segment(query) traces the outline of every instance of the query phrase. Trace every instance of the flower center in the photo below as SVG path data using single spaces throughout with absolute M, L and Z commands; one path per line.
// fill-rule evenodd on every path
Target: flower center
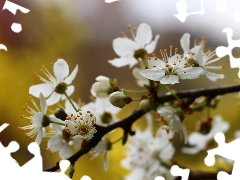
M 79 131 L 80 135 L 83 135 L 88 134 L 89 131 L 87 126 L 82 125 L 82 126 L 79 127 Z
M 64 129 L 62 131 L 62 137 L 65 141 L 69 142 L 71 139 L 71 134 L 66 131 L 68 130 Z
M 59 83 L 55 88 L 55 92 L 59 93 L 60 94 L 64 94 L 67 89 L 67 84 L 63 82 Z
M 42 127 L 46 127 L 49 126 L 51 121 L 49 117 L 45 115 L 43 115 L 42 122 Z
M 135 51 L 134 53 L 134 57 L 137 59 L 142 58 L 140 59 L 145 59 L 145 57 L 147 54 L 146 50 L 141 48 L 141 49 Z

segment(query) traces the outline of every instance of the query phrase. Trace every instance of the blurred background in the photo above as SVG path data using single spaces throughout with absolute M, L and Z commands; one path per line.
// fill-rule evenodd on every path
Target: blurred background
M 117 78 L 119 86 L 128 89 L 138 88 L 132 75 L 130 67 L 116 68 L 110 65 L 107 61 L 117 57 L 112 48 L 112 40 L 120 36 L 120 32 L 123 31 L 130 36 L 127 24 L 137 27 L 141 23 L 146 23 L 150 25 L 153 31 L 153 35 L 160 34 L 156 52 L 160 49 L 167 48 L 171 45 L 178 47 L 181 53 L 180 39 L 183 34 L 187 32 L 191 34 L 191 46 L 194 39 L 200 40 L 204 34 L 208 42 L 206 48 L 214 49 L 218 46 L 228 46 L 226 34 L 221 31 L 227 27 L 233 28 L 233 39 L 240 39 L 240 23 L 234 19 L 234 12 L 239 11 L 240 2 L 236 0 L 203 0 L 205 14 L 189 15 L 183 23 L 173 15 L 178 13 L 176 6 L 177 0 L 124 0 L 108 4 L 101 0 L 96 1 L 90 0 L 73 0 L 69 1 L 63 0 L 37 0 L 33 1 L 23 0 L 11 0 L 15 3 L 30 10 L 26 15 L 18 11 L 15 16 L 7 10 L 1 11 L 0 18 L 0 43 L 7 45 L 8 51 L 0 50 L 0 111 L 1 117 L 0 124 L 7 122 L 11 125 L 0 134 L 0 140 L 5 147 L 13 140 L 18 142 L 21 147 L 19 151 L 13 154 L 14 158 L 22 165 L 32 158 L 27 150 L 27 146 L 31 141 L 25 138 L 24 133 L 18 130 L 18 126 L 28 126 L 27 120 L 20 118 L 22 114 L 27 114 L 22 109 L 23 105 L 28 102 L 28 89 L 32 85 L 41 83 L 33 73 L 38 72 L 43 64 L 50 70 L 52 69 L 51 63 L 55 62 L 58 58 L 63 58 L 68 62 L 71 72 L 77 63 L 79 70 L 77 77 L 73 82 L 76 90 L 72 97 L 73 99 L 82 98 L 86 103 L 90 101 L 90 88 L 99 74 L 112 78 Z M 94 180 L 103 179 L 119 180 L 127 171 L 122 168 L 119 162 L 124 157 L 123 148 L 120 143 L 114 146 L 114 150 L 109 152 L 109 170 L 105 173 L 102 167 L 103 155 L 90 162 L 87 155 L 78 160 L 76 164 L 76 173 L 73 179 L 78 180 L 82 175 L 87 174 Z M 225 78 L 214 83 L 203 77 L 193 81 L 187 80 L 173 86 L 176 90 L 196 88 L 213 87 L 236 84 L 238 69 L 230 69 L 228 57 L 224 57 L 218 64 L 226 66 L 224 70 L 216 73 L 224 73 Z M 223 97 L 218 109 L 212 111 L 213 115 L 221 113 L 224 119 L 231 122 L 231 129 L 226 134 L 229 140 L 233 139 L 235 130 L 240 129 L 239 119 L 240 115 L 236 94 L 231 94 Z M 194 157 L 196 161 L 192 164 L 190 160 L 193 156 L 189 155 L 181 155 L 178 150 L 174 158 L 181 164 L 196 170 L 208 169 L 203 162 L 206 152 L 201 153 Z M 41 145 L 44 169 L 52 166 L 61 159 L 57 153 L 52 154 L 45 150 L 47 141 L 45 139 Z M 206 115 L 205 111 L 188 117 L 185 123 L 190 133 L 194 129 L 197 121 L 203 119 Z M 201 0 L 191 1 L 187 1 L 188 8 L 187 12 L 201 11 Z M 122 118 L 138 107 L 138 103 L 133 103 L 128 106 L 124 107 L 118 118 Z M 19 33 L 12 32 L 10 27 L 13 22 L 21 23 L 23 30 Z M 234 58 L 240 57 L 240 50 L 236 47 L 233 51 Z M 220 3 L 224 3 L 225 11 L 216 7 Z M 121 130 L 117 130 L 115 139 L 121 135 Z M 1 9 L 5 2 L 0 0 Z M 139 125 L 144 126 L 140 120 Z

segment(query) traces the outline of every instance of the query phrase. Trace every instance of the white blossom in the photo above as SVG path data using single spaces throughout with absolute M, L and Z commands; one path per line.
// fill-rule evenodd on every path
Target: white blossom
M 130 27 L 130 29 L 132 33 L 132 40 L 126 37 L 122 37 L 114 39 L 113 44 L 113 48 L 115 52 L 121 58 L 117 58 L 107 61 L 111 64 L 116 67 L 122 67 L 128 65 L 129 65 L 130 68 L 137 64 L 138 62 L 134 54 L 138 51 L 143 51 L 149 54 L 153 53 L 156 47 L 157 43 L 158 40 L 160 36 L 156 35 L 154 40 L 152 42 L 152 31 L 149 25 L 144 23 L 143 23 L 138 26 L 135 36 L 134 32 Z
M 63 159 L 69 158 L 69 157 L 73 155 L 73 144 L 79 149 L 81 146 L 82 140 L 79 136 L 75 136 L 71 139 L 69 139 L 71 135 L 64 129 L 65 127 L 61 125 L 55 124 L 51 124 L 52 128 L 55 130 L 54 134 L 48 141 L 47 146 L 50 151 L 54 152 L 59 151 L 59 156 Z
M 162 163 L 168 164 L 173 155 L 175 151 L 174 147 L 172 145 L 169 141 L 170 137 L 164 128 L 160 127 L 157 132 L 155 136 L 152 135 L 152 131 L 148 128 L 144 131 L 136 130 L 136 134 L 130 137 L 130 144 L 127 145 L 128 149 L 127 156 L 121 163 L 124 168 L 133 170 L 133 171 L 124 178 L 129 179 L 138 179 L 142 180 L 149 179 L 153 179 L 157 176 L 164 175 L 168 177 L 168 179 L 173 179 L 169 171 L 169 169 L 161 164 Z
M 103 137 L 99 143 L 89 152 L 90 157 L 90 161 L 91 160 L 95 158 L 101 154 L 105 155 L 104 156 L 103 167 L 106 172 L 108 169 L 109 164 L 108 161 L 108 155 L 107 151 L 108 151 L 111 145 L 111 143 L 108 138 L 104 137 Z
M 74 114 L 72 114 L 67 117 L 65 121 L 65 130 L 69 133 L 71 134 L 71 138 L 75 137 L 73 136 L 78 136 L 82 138 L 82 139 L 89 140 L 93 137 L 93 135 L 96 131 L 95 127 L 94 126 L 96 123 L 96 117 L 89 111 L 79 111 Z
M 164 106 L 157 109 L 157 113 L 159 116 L 159 117 L 157 116 L 158 119 L 157 120 L 164 123 L 169 126 L 170 130 L 170 134 L 174 135 L 176 131 L 177 132 L 180 132 L 180 135 L 183 135 L 183 139 L 185 143 L 187 143 L 188 135 L 187 136 L 187 131 L 185 126 L 181 121 L 178 115 L 176 113 L 178 112 L 175 109 L 170 106 Z
M 94 83 L 91 88 L 91 94 L 95 97 L 101 97 L 99 98 L 107 97 L 109 96 L 108 92 L 111 87 L 110 84 L 110 79 L 108 77 L 102 76 L 98 76 L 96 79 L 97 82 Z
M 155 57 L 153 57 L 148 60 L 149 68 L 141 71 L 141 75 L 148 79 L 155 81 L 159 81 L 162 84 L 172 84 L 179 83 L 179 79 L 195 79 L 199 77 L 202 70 L 201 68 L 197 67 L 186 67 L 187 61 L 187 59 L 178 54 L 176 54 L 172 56 L 170 54 L 169 58 L 165 53 L 165 57 L 163 60 Z
M 27 105 L 25 105 L 24 110 L 25 110 L 31 115 L 26 116 L 22 116 L 22 117 L 30 120 L 31 125 L 26 126 L 22 127 L 19 127 L 20 130 L 32 130 L 24 135 L 27 137 L 33 138 L 35 136 L 36 136 L 35 143 L 36 141 L 39 145 L 40 144 L 44 135 L 44 127 L 47 127 L 52 121 L 57 122 L 62 122 L 58 118 L 52 117 L 51 118 L 46 115 L 47 108 L 47 104 L 45 99 L 42 93 L 41 92 L 39 96 L 41 111 L 38 107 L 36 103 L 32 97 L 30 97 L 30 100 L 33 105 L 34 105 L 35 109 L 34 109 Z
M 212 127 L 208 134 L 203 134 L 198 132 L 194 132 L 189 135 L 188 142 L 189 146 L 190 145 L 194 147 L 186 147 L 182 148 L 182 152 L 185 153 L 192 154 L 196 154 L 206 148 L 208 143 L 211 141 L 218 132 L 222 132 L 225 133 L 229 128 L 229 123 L 223 120 L 223 119 L 220 115 L 216 115 L 218 116 L 215 116 L 212 123 Z
M 53 69 L 55 77 L 43 66 L 44 67 L 40 70 L 46 75 L 47 79 L 44 78 L 37 74 L 36 74 L 39 79 L 45 83 L 31 86 L 29 89 L 29 93 L 37 98 L 40 92 L 42 93 L 44 97 L 48 97 L 47 101 L 47 105 L 52 105 L 60 101 L 61 98 L 63 100 L 67 98 L 64 94 L 65 91 L 68 96 L 70 96 L 74 91 L 74 86 L 70 85 L 76 76 L 76 75 L 78 71 L 78 65 L 76 65 L 76 66 L 70 75 L 69 74 L 69 67 L 66 61 L 62 59 L 58 59 L 54 64 Z
M 212 81 L 216 81 L 218 79 L 223 79 L 224 77 L 224 75 L 222 74 L 218 74 L 211 72 L 208 71 L 208 69 L 216 69 L 218 70 L 223 69 L 223 66 L 209 66 L 209 64 L 213 63 L 220 60 L 220 58 L 216 57 L 215 58 L 216 54 L 215 50 L 213 51 L 209 50 L 205 52 L 204 48 L 207 42 L 206 41 L 205 37 L 203 37 L 201 42 L 198 45 L 196 42 L 194 46 L 191 50 L 190 47 L 190 35 L 189 33 L 185 33 L 180 40 L 181 46 L 184 52 L 184 55 L 189 57 L 190 62 L 197 66 L 201 67 L 204 70 L 200 73 L 203 75 L 206 75 L 207 78 Z

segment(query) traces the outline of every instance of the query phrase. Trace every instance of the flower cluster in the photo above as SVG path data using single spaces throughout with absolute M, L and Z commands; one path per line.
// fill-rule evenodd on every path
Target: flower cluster
M 149 25 L 143 23 L 137 28 L 129 27 L 132 37 L 128 38 L 123 32 L 121 37 L 113 40 L 113 49 L 119 57 L 107 61 L 112 65 L 118 68 L 129 65 L 137 84 L 142 89 L 132 90 L 119 87 L 117 80 L 102 75 L 96 76 L 96 81 L 92 85 L 90 91 L 92 99 L 87 104 L 79 100 L 77 104 L 71 97 L 75 89 L 72 83 L 78 72 L 78 64 L 69 75 L 69 66 L 65 60 L 59 58 L 53 65 L 53 75 L 44 65 L 41 70 L 46 77 L 35 74 L 43 83 L 29 87 L 29 94 L 40 99 L 40 109 L 32 96 L 30 100 L 34 107 L 24 105 L 24 110 L 31 114 L 23 117 L 29 120 L 30 125 L 18 128 L 22 130 L 29 130 L 26 136 L 32 138 L 40 145 L 42 138 L 48 138 L 47 149 L 53 152 L 59 152 L 61 159 L 69 158 L 74 152 L 74 148 L 81 149 L 81 153 L 88 152 L 91 160 L 103 153 L 104 159 L 103 164 L 104 170 L 108 170 L 108 152 L 113 149 L 115 144 L 121 141 L 124 145 L 128 140 L 126 157 L 122 162 L 123 167 L 132 171 L 125 177 L 126 180 L 137 179 L 148 180 L 153 179 L 157 176 L 162 176 L 169 180 L 174 179 L 169 171 L 173 163 L 172 159 L 175 152 L 174 144 L 172 140 L 178 132 L 183 143 L 192 147 L 182 147 L 182 153 L 194 154 L 206 149 L 209 142 L 217 132 L 226 132 L 230 125 L 219 116 L 212 117 L 210 111 L 218 106 L 219 98 L 213 95 L 207 95 L 203 97 L 195 96 L 193 98 L 180 95 L 172 89 L 172 85 L 186 79 L 198 79 L 202 74 L 212 81 L 225 78 L 223 74 L 216 74 L 210 69 L 221 70 L 224 66 L 211 66 L 209 65 L 220 60 L 214 51 L 204 49 L 207 43 L 204 36 L 200 42 L 194 41 L 194 46 L 190 49 L 190 34 L 186 33 L 181 37 L 180 42 L 183 52 L 179 54 L 179 49 L 170 45 L 170 50 L 164 49 L 160 51 L 161 58 L 151 53 L 155 51 L 160 35 L 156 35 L 154 39 Z M 198 129 L 189 135 L 184 122 L 188 114 L 207 109 L 207 118 L 199 123 Z M 120 124 L 117 114 L 128 104 L 134 102 L 139 102 L 139 114 L 132 115 L 133 119 L 127 118 L 123 119 L 124 124 Z M 133 123 L 144 114 L 148 124 L 143 131 L 138 127 L 132 131 Z M 111 132 L 113 127 L 120 127 L 123 131 L 123 135 L 112 142 Z M 54 105 L 59 106 L 54 112 L 48 112 L 48 107 Z M 168 92 L 164 95 L 159 95 L 164 91 Z

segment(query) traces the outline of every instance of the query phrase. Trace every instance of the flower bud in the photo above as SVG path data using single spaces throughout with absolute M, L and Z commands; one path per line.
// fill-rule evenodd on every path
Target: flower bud
M 125 106 L 125 104 L 129 104 L 132 100 L 132 98 L 131 97 L 127 97 L 123 92 L 117 91 L 115 93 L 114 91 L 111 95 L 110 93 L 109 99 L 112 105 L 116 106 L 117 107 L 121 108 Z
M 94 83 L 91 88 L 91 94 L 96 97 L 103 98 L 103 97 L 107 97 L 109 96 L 108 92 L 111 87 L 110 84 L 110 79 L 108 77 L 102 76 L 98 76 L 96 79 L 97 82 Z
M 62 120 L 63 121 L 65 121 L 67 116 L 68 116 L 64 110 L 65 109 L 60 108 L 58 109 L 54 112 L 55 117 Z

